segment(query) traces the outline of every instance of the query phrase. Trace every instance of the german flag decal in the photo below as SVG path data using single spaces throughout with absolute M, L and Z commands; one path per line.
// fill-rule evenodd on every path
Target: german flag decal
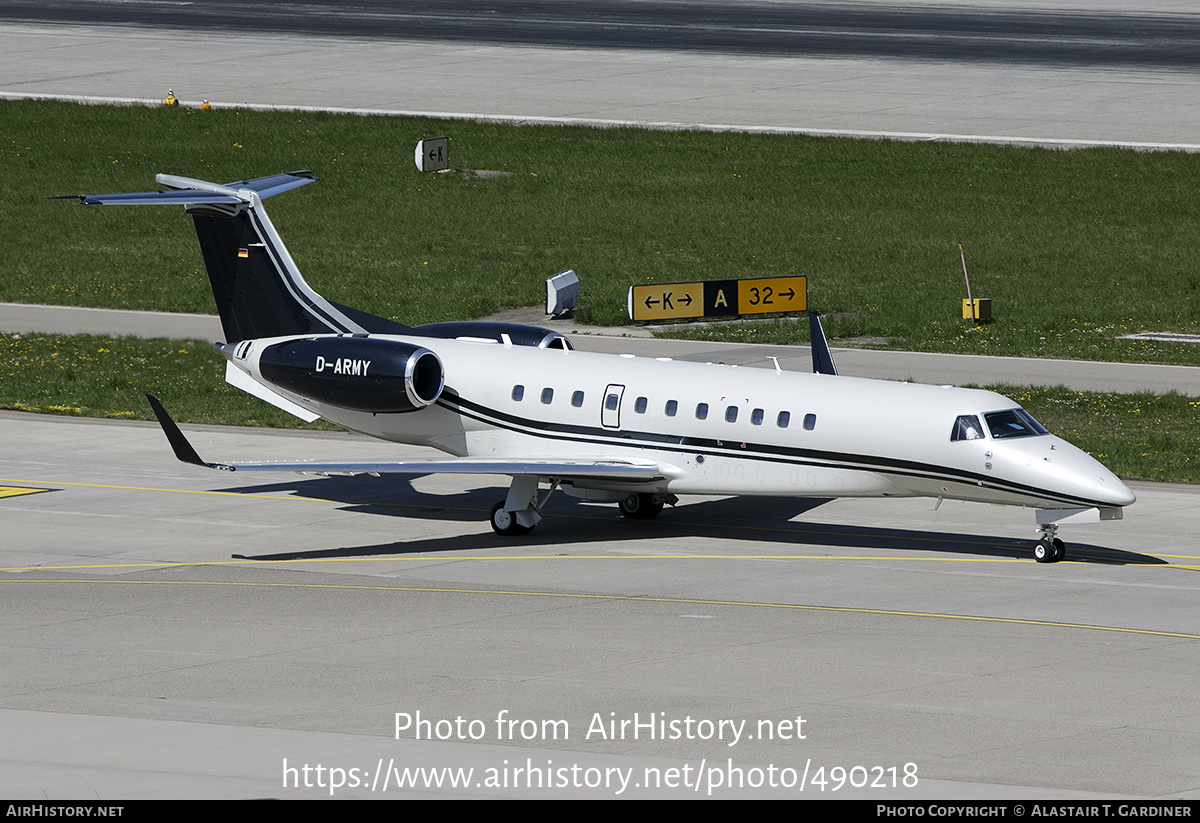
M 248 253 L 248 249 L 244 248 L 240 248 L 238 251 L 238 258 L 248 258 L 249 254 Z

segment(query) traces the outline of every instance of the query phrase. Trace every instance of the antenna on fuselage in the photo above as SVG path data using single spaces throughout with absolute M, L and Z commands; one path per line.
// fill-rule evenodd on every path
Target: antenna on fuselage
M 825 337 L 819 315 L 815 313 L 810 313 L 810 338 L 813 367 L 813 373 L 837 375 L 837 371 Z

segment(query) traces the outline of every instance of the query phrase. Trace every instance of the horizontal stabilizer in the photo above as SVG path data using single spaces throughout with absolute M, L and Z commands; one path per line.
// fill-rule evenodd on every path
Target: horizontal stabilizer
M 182 205 L 201 204 L 236 204 L 244 201 L 240 198 L 232 195 L 209 192 L 200 192 L 193 190 L 183 191 L 159 191 L 87 195 L 77 195 L 83 205 L 163 205 L 178 204 Z
M 225 188 L 240 190 L 245 189 L 253 190 L 263 199 L 318 181 L 311 170 L 304 170 L 278 174 L 242 181 L 225 184 Z M 165 181 L 166 175 L 160 175 L 156 178 L 162 185 L 168 185 Z
M 250 198 L 245 194 L 246 190 L 253 191 L 262 199 L 314 182 L 318 179 L 310 171 L 280 174 L 222 185 L 181 176 L 161 174 L 156 176 L 156 181 L 169 190 L 163 191 L 66 196 L 66 199 L 78 198 L 83 205 L 227 205 L 250 202 Z

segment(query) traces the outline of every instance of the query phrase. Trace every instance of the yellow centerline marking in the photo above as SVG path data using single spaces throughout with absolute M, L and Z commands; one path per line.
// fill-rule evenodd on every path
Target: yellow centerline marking
M 642 596 L 533 591 L 492 590 L 347 584 L 283 583 L 215 581 L 165 581 L 104 579 L 98 580 L 0 579 L 0 583 L 105 584 L 200 586 L 326 590 L 343 590 L 549 598 L 602 601 L 616 601 L 698 606 L 734 607 L 935 619 L 1087 630 L 1198 640 L 1200 635 L 1176 632 L 1064 622 L 943 613 L 779 603 Z

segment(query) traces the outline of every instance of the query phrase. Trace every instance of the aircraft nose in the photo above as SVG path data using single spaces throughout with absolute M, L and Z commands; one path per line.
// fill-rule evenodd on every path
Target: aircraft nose
M 1031 437 L 1028 442 L 1032 448 L 1044 449 L 1049 444 L 1049 452 L 1030 452 L 1032 458 L 1040 455 L 1046 466 L 1057 475 L 1062 484 L 1058 489 L 1063 492 L 1069 492 L 1090 502 L 1092 506 L 1111 507 L 1123 507 L 1135 502 L 1135 495 L 1120 479 L 1094 457 L 1078 448 L 1058 438 L 1054 438 L 1043 443 L 1036 443 Z
M 1093 485 L 1094 495 L 1097 500 L 1108 505 L 1121 507 L 1129 505 L 1135 502 L 1136 496 L 1116 475 L 1101 466 L 1101 473 Z

